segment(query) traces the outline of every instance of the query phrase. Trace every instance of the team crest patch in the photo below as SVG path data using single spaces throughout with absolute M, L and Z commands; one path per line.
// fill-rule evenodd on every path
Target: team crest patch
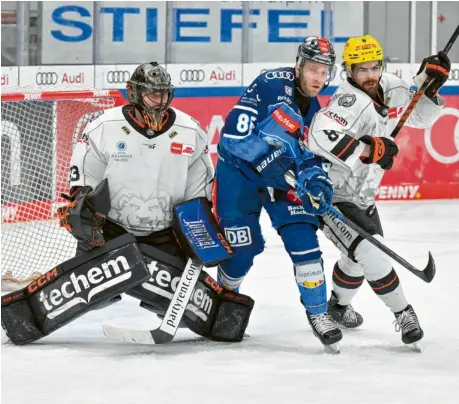
M 349 107 L 353 105 L 354 104 L 356 100 L 356 96 L 353 94 L 344 94 L 339 98 L 338 103 L 341 106 L 345 107 Z

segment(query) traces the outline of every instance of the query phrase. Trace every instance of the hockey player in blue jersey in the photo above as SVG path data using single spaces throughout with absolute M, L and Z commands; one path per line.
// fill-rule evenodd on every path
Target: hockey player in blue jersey
M 336 344 L 343 336 L 327 313 L 326 285 L 320 250 L 316 233 L 318 226 L 317 216 L 325 212 L 324 203 L 331 204 L 333 192 L 332 184 L 322 167 L 322 162 L 306 149 L 303 142 L 314 114 L 321 108 L 316 95 L 333 79 L 335 72 L 335 53 L 328 39 L 317 37 L 307 37 L 299 47 L 295 66 L 270 70 L 259 75 L 245 91 L 226 119 L 218 147 L 218 159 L 213 195 L 215 212 L 220 225 L 233 248 L 235 256 L 221 263 L 218 270 L 218 281 L 226 289 L 238 291 L 243 280 L 253 264 L 254 257 L 265 249 L 259 220 L 262 207 L 266 209 L 293 263 L 295 277 L 306 314 L 314 333 L 325 346 Z M 294 194 L 285 181 L 284 174 L 289 169 L 297 175 L 296 194 L 304 201 L 301 206 L 288 198 Z

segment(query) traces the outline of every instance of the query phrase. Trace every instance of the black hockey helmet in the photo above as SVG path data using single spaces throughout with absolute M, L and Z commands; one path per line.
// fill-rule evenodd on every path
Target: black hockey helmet
M 302 68 L 303 64 L 308 61 L 323 64 L 329 66 L 329 75 L 326 86 L 333 80 L 336 74 L 336 65 L 335 67 L 336 55 L 333 46 L 327 38 L 315 36 L 309 36 L 304 39 L 304 41 L 299 45 L 296 59 L 296 63 Z
M 137 67 L 131 77 L 127 82 L 126 88 L 127 92 L 127 96 L 130 103 L 138 107 L 143 116 L 146 123 L 152 130 L 160 130 L 162 126 L 164 117 L 168 108 L 174 97 L 174 87 L 171 82 L 171 78 L 165 69 L 156 62 L 142 64 Z M 167 94 L 167 102 L 161 102 L 153 107 L 147 106 L 144 101 L 144 97 L 145 93 L 154 93 Z

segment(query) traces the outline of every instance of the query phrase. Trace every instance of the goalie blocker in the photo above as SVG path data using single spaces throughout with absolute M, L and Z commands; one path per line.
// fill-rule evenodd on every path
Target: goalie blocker
M 149 245 L 137 244 L 133 235 L 127 234 L 107 242 L 103 247 L 97 248 L 66 261 L 40 277 L 25 288 L 2 297 L 2 326 L 13 344 L 21 345 L 36 341 L 91 310 L 101 308 L 120 299 L 120 294 L 124 292 L 141 300 L 141 307 L 165 313 L 185 267 L 185 262 L 158 249 Z M 190 329 L 200 335 L 216 341 L 238 342 L 242 340 L 254 303 L 250 297 L 222 289 L 213 278 L 205 272 L 201 272 L 197 283 L 185 310 L 183 320 Z M 213 253 L 208 256 L 207 264 L 218 262 Z M 210 208 L 205 215 L 197 211 L 198 217 L 209 219 Z M 212 225 L 219 229 L 214 221 Z

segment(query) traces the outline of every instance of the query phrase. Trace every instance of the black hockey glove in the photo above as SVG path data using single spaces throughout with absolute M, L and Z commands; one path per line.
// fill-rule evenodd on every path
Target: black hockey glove
M 358 140 L 370 146 L 370 152 L 369 157 L 360 157 L 361 161 L 365 164 L 370 164 L 374 163 L 378 164 L 385 170 L 392 168 L 394 159 L 394 157 L 398 154 L 399 150 L 397 145 L 392 139 L 383 137 L 374 137 L 367 135 L 365 135 Z
M 438 91 L 447 80 L 451 69 L 451 63 L 446 53 L 441 51 L 436 55 L 430 56 L 424 59 L 414 79 L 415 84 L 420 88 L 427 77 L 432 78 L 432 81 L 425 91 L 426 96 L 431 99 L 437 95 Z
M 71 197 L 62 193 L 62 197 L 72 202 L 68 205 L 58 209 L 58 217 L 60 221 L 60 226 L 64 228 L 71 233 L 74 238 L 83 243 L 91 247 L 96 247 L 104 245 L 105 241 L 103 235 L 102 227 L 111 208 L 108 180 L 104 179 L 93 192 L 91 187 L 87 186 L 79 188 Z

